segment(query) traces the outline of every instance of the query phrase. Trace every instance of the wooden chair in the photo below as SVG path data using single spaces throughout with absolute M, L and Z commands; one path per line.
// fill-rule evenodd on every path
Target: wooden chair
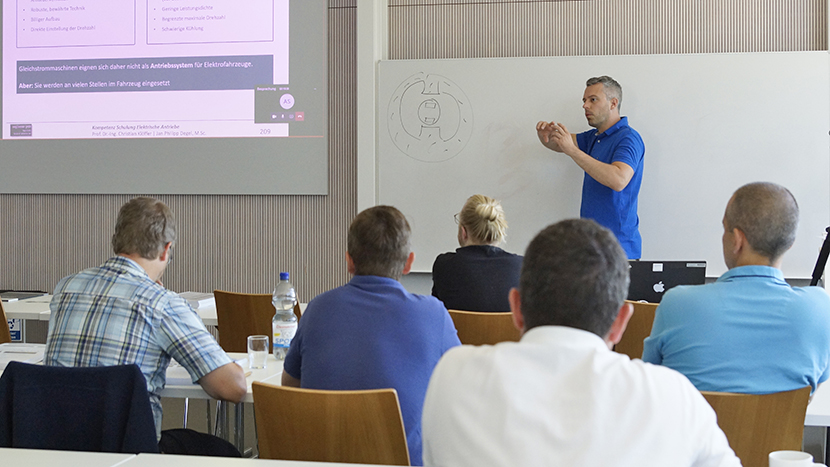
M 805 416 L 811 388 L 808 386 L 797 390 L 761 395 L 711 392 L 703 391 L 703 395 L 716 412 L 718 424 L 724 432 L 733 450 L 745 467 L 766 467 L 768 463 L 768 453 L 778 450 L 801 450 Z
M 284 387 L 254 382 L 253 387 L 254 406 L 260 458 L 271 459 L 394 465 L 409 465 L 409 455 L 402 417 L 396 391 L 392 389 L 349 391 L 316 390 Z
M 614 351 L 628 355 L 631 359 L 642 358 L 643 350 L 643 340 L 650 335 L 658 303 L 652 303 L 636 302 L 626 300 L 626 303 L 632 304 L 634 308 L 633 314 L 619 343 L 615 344 Z
M 8 321 L 2 306 L 2 301 L 0 301 L 0 319 L 2 319 L 2 323 L 0 323 L 0 344 L 5 343 L 10 343 L 11 341 L 10 329 L 8 325 Z
M 494 344 L 505 341 L 520 341 L 521 333 L 514 325 L 511 312 L 479 312 L 456 310 L 448 310 L 458 332 L 458 337 L 462 344 L 469 345 L 477 345 Z
M 259 334 L 269 336 L 269 342 L 272 335 L 272 320 L 275 313 L 274 307 L 271 302 L 272 294 L 255 294 L 239 293 L 215 290 L 214 294 L 215 298 L 219 333 L 219 343 L 226 352 L 247 352 L 247 336 Z M 294 306 L 294 311 L 299 323 L 300 315 L 299 301 Z

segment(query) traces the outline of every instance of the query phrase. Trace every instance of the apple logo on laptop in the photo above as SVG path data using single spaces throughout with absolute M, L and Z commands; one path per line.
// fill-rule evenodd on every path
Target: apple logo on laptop
M 653 285 L 653 290 L 657 293 L 662 293 L 665 291 L 665 287 L 662 281 L 659 281 L 659 282 Z

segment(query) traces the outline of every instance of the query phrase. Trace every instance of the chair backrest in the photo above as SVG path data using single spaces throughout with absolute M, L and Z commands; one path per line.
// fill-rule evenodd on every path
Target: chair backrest
M 10 343 L 11 341 L 10 329 L 8 323 L 4 310 L 3 311 L 2 301 L 0 301 L 0 319 L 2 319 L 2 322 L 0 322 L 0 344 L 5 343 Z
M 10 362 L 0 377 L 0 447 L 131 453 L 159 452 L 153 416 L 144 376 L 136 365 L 101 367 L 56 367 Z
M 219 333 L 219 344 L 227 352 L 247 352 L 247 336 L 256 334 L 272 336 L 272 320 L 276 311 L 271 301 L 272 294 L 257 294 L 239 293 L 215 290 L 214 294 L 215 298 Z M 300 315 L 299 301 L 293 309 L 299 323 Z
M 801 450 L 805 416 L 811 388 L 808 386 L 797 390 L 761 395 L 711 392 L 701 391 L 716 413 L 718 424 L 725 434 L 733 450 L 745 467 L 766 467 L 768 463 L 768 453 L 778 450 Z
M 466 345 L 477 345 L 494 344 L 505 341 L 519 341 L 522 333 L 514 327 L 512 312 L 478 312 L 458 310 L 448 310 L 456 328 L 460 342 Z
M 649 303 L 630 301 L 625 302 L 633 305 L 634 311 L 632 316 L 619 343 L 615 344 L 614 351 L 628 355 L 631 359 L 642 358 L 644 339 L 650 335 L 655 315 L 655 311 L 658 305 L 657 303 Z
M 350 391 L 334 391 L 291 388 L 253 382 L 254 406 L 260 458 L 272 459 L 395 465 L 410 465 L 406 437 L 397 392 L 393 389 Z

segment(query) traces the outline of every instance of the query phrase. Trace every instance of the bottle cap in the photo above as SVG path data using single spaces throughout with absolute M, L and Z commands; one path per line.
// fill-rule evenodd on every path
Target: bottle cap
M 281 272 L 280 275 L 280 280 L 283 281 L 288 281 L 289 279 L 289 272 Z

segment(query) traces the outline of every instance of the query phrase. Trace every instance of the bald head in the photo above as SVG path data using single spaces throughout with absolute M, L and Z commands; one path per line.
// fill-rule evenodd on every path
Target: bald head
M 768 258 L 773 264 L 794 244 L 799 216 L 798 204 L 791 192 L 782 186 L 766 182 L 745 184 L 734 193 L 727 206 L 724 217 L 724 225 L 729 233 L 738 228 L 746 237 L 747 241 L 755 252 Z

